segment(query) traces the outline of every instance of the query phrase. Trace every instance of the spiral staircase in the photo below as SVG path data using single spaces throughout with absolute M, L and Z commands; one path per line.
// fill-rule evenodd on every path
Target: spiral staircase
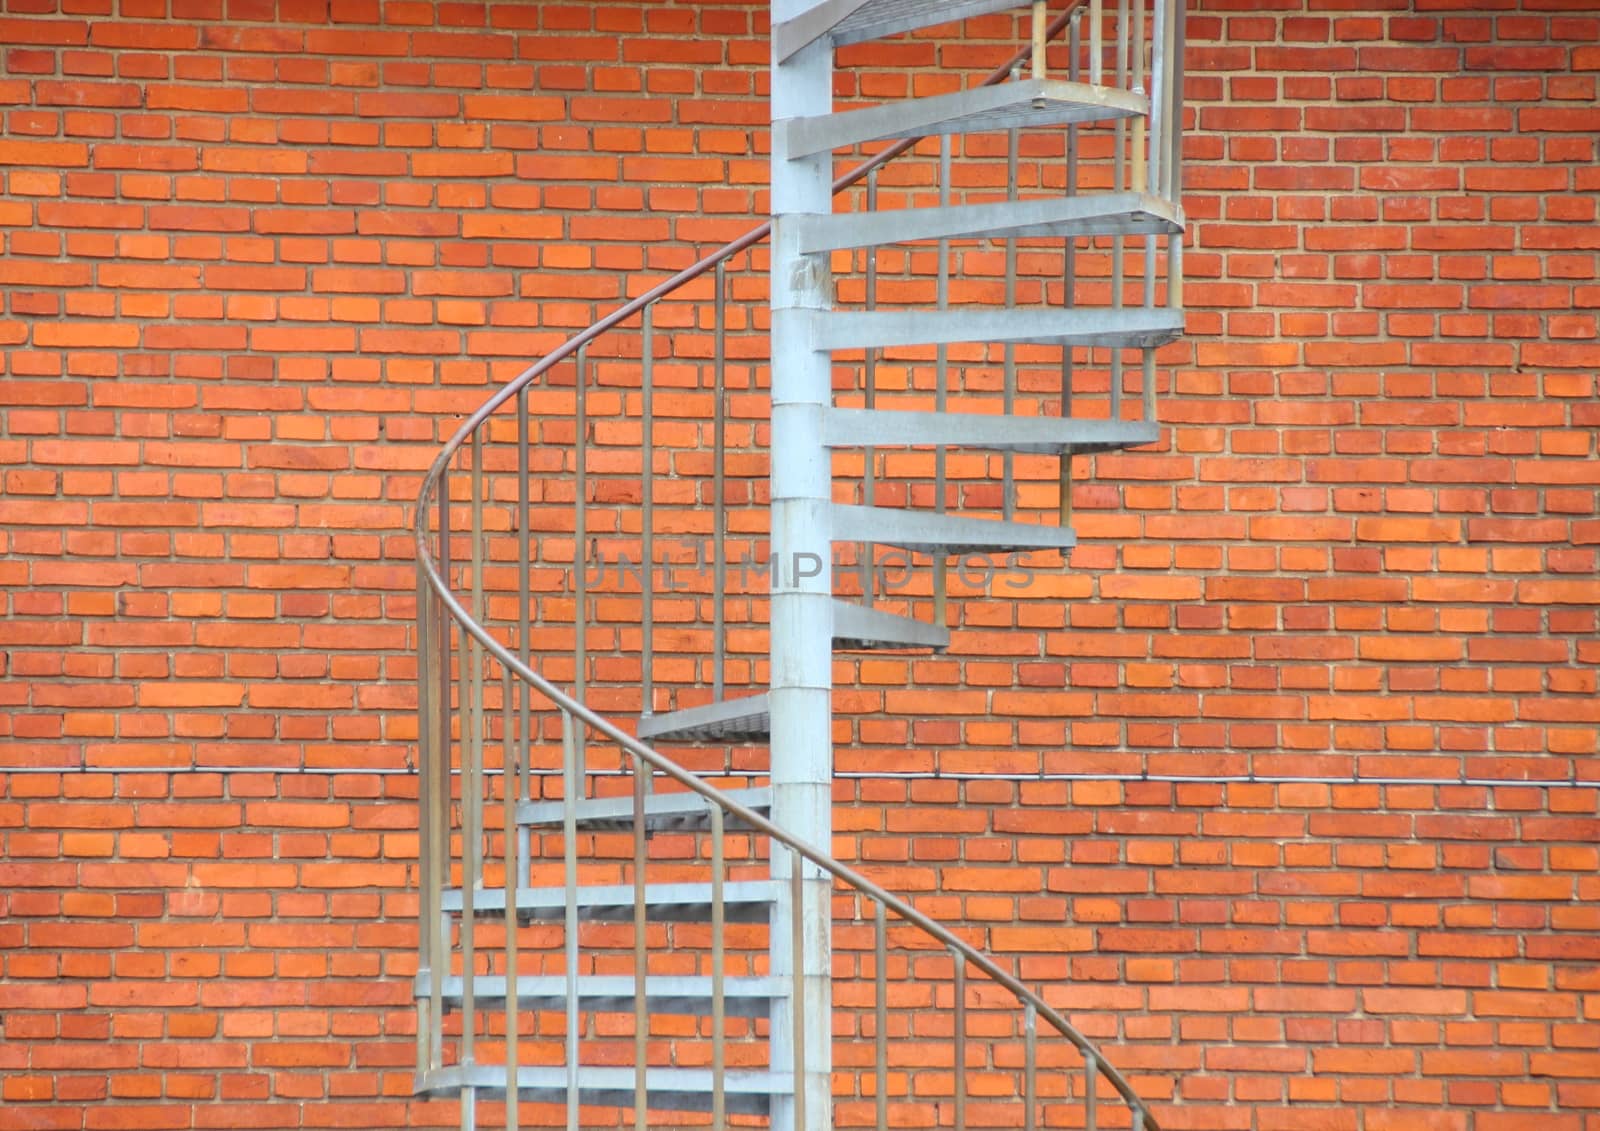
M 876 1128 L 1157 1128 L 1156 1115 L 1104 1053 L 966 925 L 946 926 L 831 855 L 835 654 L 942 650 L 951 644 L 951 566 L 962 557 L 1069 550 L 1074 457 L 1157 440 L 1155 349 L 1181 334 L 1181 7 L 1168 0 L 1016 5 L 1010 0 L 774 0 L 772 26 L 772 220 L 601 319 L 499 389 L 449 440 L 425 478 L 417 517 L 420 866 L 416 1092 L 458 1101 L 461 1126 Z M 982 83 L 879 105 L 835 108 L 835 66 L 848 67 L 851 46 L 909 34 L 956 38 L 969 19 L 1010 19 L 1021 49 Z M 731 285 L 769 236 L 770 329 Z M 927 587 L 889 593 L 878 566 L 891 554 L 928 559 Z M 670 558 L 686 531 L 710 548 L 690 582 L 672 578 Z M 930 460 L 932 493 L 894 480 L 892 452 Z M 731 585 L 731 551 L 759 561 L 765 589 Z M 590 562 L 609 547 L 643 564 L 592 577 Z M 1038 505 L 1039 461 L 1053 465 L 1054 503 Z M 747 406 L 758 395 L 768 407 L 770 452 Z M 898 160 L 931 171 L 932 189 L 894 173 Z M 835 180 L 835 160 L 864 160 Z

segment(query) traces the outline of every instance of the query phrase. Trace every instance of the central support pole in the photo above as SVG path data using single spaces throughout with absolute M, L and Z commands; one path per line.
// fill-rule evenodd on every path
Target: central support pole
M 831 212 L 832 157 L 827 153 L 789 160 L 780 131 L 775 129 L 772 162 L 771 355 L 772 569 L 770 669 L 771 775 L 774 820 L 799 838 L 826 851 L 831 847 L 832 764 L 831 711 L 832 614 L 831 547 L 831 461 L 822 441 L 822 417 L 831 395 L 831 355 L 813 349 L 805 311 L 832 307 L 832 290 L 827 255 L 800 255 L 793 220 L 799 214 Z M 795 1073 L 795 1096 L 774 1099 L 773 1131 L 805 1131 L 832 1126 L 831 1098 L 830 881 L 808 869 L 799 888 L 804 908 L 795 907 L 795 887 L 784 881 L 771 930 L 771 973 L 780 983 L 797 987 L 797 999 L 776 1002 L 771 1029 L 772 1068 Z M 773 56 L 771 91 L 772 121 L 831 113 L 832 44 L 825 36 L 781 63 Z M 798 15 L 812 0 L 774 0 L 773 23 Z M 790 854 L 773 849 L 773 878 L 788 882 L 794 864 Z

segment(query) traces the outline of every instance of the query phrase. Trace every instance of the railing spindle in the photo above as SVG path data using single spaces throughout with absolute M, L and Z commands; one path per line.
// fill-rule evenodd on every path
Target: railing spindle
M 954 1000 L 954 1131 L 964 1131 L 966 1124 L 966 1110 L 967 1088 L 965 1067 L 966 1059 L 966 976 L 964 956 L 957 950 L 950 951 L 954 964 L 953 982 Z
M 433 1020 L 429 1064 L 434 1070 L 443 1066 L 443 978 L 450 973 L 451 966 L 446 914 L 442 911 L 442 889 L 450 884 L 450 831 L 452 742 L 452 669 L 451 624 L 442 601 L 435 599 L 431 611 L 436 618 L 433 636 L 437 674 L 435 722 L 438 728 L 434 744 L 432 807 L 428 817 L 434 828 L 430 837 L 431 871 L 436 880 L 435 911 L 430 927 L 436 974 L 432 984 L 430 1007 Z M 439 506 L 440 536 L 440 566 L 443 576 L 449 577 L 448 483 L 441 483 Z
M 1072 520 L 1072 453 L 1069 448 L 1060 454 L 1058 468 L 1058 525 L 1069 528 Z M 1075 375 L 1075 353 L 1072 344 L 1063 344 L 1061 368 L 1061 418 L 1070 419 L 1073 414 L 1073 386 Z M 1070 308 L 1076 306 L 1076 237 L 1068 236 L 1064 239 L 1063 258 L 1063 306 Z M 1077 196 L 1079 127 L 1076 123 L 1068 123 L 1066 140 L 1066 196 Z M 1069 21 L 1069 81 L 1078 82 L 1081 78 L 1081 20 L 1083 8 L 1074 9 Z
M 475 987 L 476 957 L 476 895 L 482 883 L 482 768 L 484 735 L 483 688 L 483 650 L 480 642 L 468 633 L 462 650 L 468 699 L 464 726 L 461 765 L 462 811 L 463 901 L 460 927 L 463 975 L 461 1061 L 465 1067 L 475 1065 L 476 1002 Z M 469 471 L 471 528 L 471 615 L 480 625 L 483 620 L 483 447 L 481 429 L 472 435 Z M 475 1090 L 467 1090 L 463 1097 L 475 1097 Z
M 654 712 L 653 673 L 653 591 L 654 585 L 653 530 L 653 363 L 654 342 L 653 308 L 647 305 L 643 311 L 641 401 L 641 478 L 642 508 L 641 521 L 642 591 L 641 595 L 642 667 L 641 677 L 643 706 L 642 714 L 648 716 Z
M 869 608 L 874 605 L 876 590 L 875 544 L 868 542 L 861 545 L 862 565 L 864 570 L 863 591 L 864 604 Z M 864 386 L 864 406 L 868 411 L 876 408 L 876 374 L 877 350 L 871 346 L 865 350 L 863 366 Z M 878 245 L 872 244 L 866 250 L 865 309 L 870 312 L 876 310 Z M 875 470 L 876 448 L 868 444 L 864 449 L 863 504 L 867 506 L 875 505 Z M 877 211 L 878 191 L 878 171 L 875 167 L 868 175 L 866 185 L 866 208 L 869 213 Z
M 505 937 L 504 941 L 506 1106 L 505 1123 L 507 1131 L 517 1131 L 519 1124 L 518 1083 L 519 1050 L 518 937 L 516 914 L 516 889 L 521 877 L 514 854 L 520 823 L 517 819 L 516 774 L 516 745 L 512 725 L 513 681 L 510 669 L 502 668 L 502 788 L 505 920 Z
M 726 522 L 725 482 L 726 438 L 726 278 L 725 261 L 718 261 L 715 270 L 714 332 L 713 505 L 713 697 L 720 702 L 724 692 L 726 644 L 725 602 Z
M 725 915 L 724 892 L 724 813 L 720 806 L 710 805 L 712 852 L 712 1080 L 713 1084 L 712 1121 L 714 1131 L 724 1131 L 726 1124 L 725 1038 L 725 955 L 724 951 Z
M 1103 0 L 1090 0 L 1090 83 L 1095 86 L 1103 86 Z
M 1037 1124 L 1037 1099 L 1036 1076 L 1037 1054 L 1037 1010 L 1030 1001 L 1024 1004 L 1024 1086 L 1025 1116 L 1024 1131 L 1035 1131 Z
M 1034 0 L 1032 7 L 1031 63 L 1032 79 L 1043 81 L 1046 77 L 1046 49 L 1048 37 L 1048 16 L 1046 0 Z
M 576 507 L 574 520 L 575 622 L 575 672 L 574 681 L 577 698 L 583 702 L 587 693 L 589 620 L 587 586 L 587 459 L 588 437 L 587 388 L 588 373 L 587 350 L 585 346 L 578 349 L 575 359 L 575 461 L 574 468 Z M 575 756 L 578 776 L 581 782 L 586 776 L 586 733 L 582 727 L 575 737 Z
M 809 1128 L 806 1117 L 806 1043 L 804 945 L 804 901 L 803 858 L 799 853 L 791 852 L 791 916 L 792 994 L 791 1009 L 793 1046 L 794 1118 L 795 1129 Z
M 649 1018 L 648 1001 L 648 918 L 646 896 L 647 827 L 646 816 L 646 764 L 636 757 L 633 762 L 633 831 L 634 941 L 635 1071 L 635 1131 L 646 1131 Z
M 1016 389 L 1016 345 L 1008 340 L 1003 347 L 1003 411 L 1008 417 L 1014 414 Z M 1015 509 L 1014 452 L 1008 448 L 1002 454 L 1002 497 L 1003 519 L 1014 519 Z M 1018 241 L 1013 235 L 1005 240 L 1005 307 L 1011 310 L 1016 304 Z M 1018 200 L 1020 129 L 1008 129 L 1007 160 L 1007 200 Z M 1035 37 L 1043 31 L 1043 4 L 1038 2 L 1035 6 Z M 1038 48 L 1038 57 L 1042 59 L 1042 43 Z
M 563 710 L 560 715 L 563 771 L 564 954 L 566 974 L 566 1025 L 565 1044 L 567 1092 L 566 1099 L 566 1131 L 578 1131 L 580 1102 L 579 1057 L 580 1050 L 578 980 L 580 975 L 579 966 L 578 875 L 576 807 L 581 788 L 577 772 L 574 731 L 583 724 Z
M 1084 1049 L 1085 1065 L 1085 1131 L 1097 1131 L 1098 1125 L 1098 1059 L 1092 1051 Z
M 1112 261 L 1111 308 L 1119 311 L 1124 307 L 1125 247 L 1123 239 L 1114 234 L 1109 239 Z M 1115 50 L 1115 81 L 1117 89 L 1122 90 L 1127 87 L 1127 56 L 1125 48 L 1127 37 L 1126 0 L 1118 0 L 1115 14 L 1117 22 Z M 1125 120 L 1118 118 L 1114 124 L 1113 189 L 1121 193 L 1127 186 L 1127 129 Z M 1108 348 L 1110 359 L 1110 402 L 1109 415 L 1112 420 L 1120 420 L 1123 391 L 1124 358 L 1122 349 L 1114 345 Z
M 948 556 L 942 553 L 933 560 L 933 580 L 934 622 L 941 627 L 948 625 Z M 938 242 L 937 308 L 945 311 L 949 307 L 950 240 L 942 237 Z M 951 167 L 952 141 L 949 133 L 940 136 L 939 177 L 939 201 L 942 208 L 951 204 Z M 935 411 L 942 414 L 946 411 L 948 390 L 948 346 L 941 343 L 936 346 L 936 362 Z M 943 515 L 946 510 L 947 449 L 941 445 L 935 449 L 935 512 Z
M 448 971 L 435 967 L 438 960 L 434 947 L 434 921 L 439 914 L 439 892 L 442 882 L 435 871 L 433 839 L 433 765 L 440 755 L 436 745 L 435 688 L 432 651 L 435 614 L 432 594 L 419 570 L 417 582 L 416 624 L 418 720 L 418 785 L 420 898 L 419 903 L 419 975 L 427 979 L 429 997 L 420 1000 L 416 1038 L 418 1066 L 428 1064 L 432 1029 L 438 1022 L 430 1007 L 432 988 Z
M 887 1002 L 887 973 L 886 969 L 887 949 L 887 928 L 886 909 L 881 902 L 875 901 L 875 987 L 876 1031 L 875 1035 L 876 1101 L 877 1131 L 888 1131 L 888 1106 L 887 1087 L 888 1083 Z
M 515 409 L 517 416 L 518 633 L 517 640 L 518 656 L 525 666 L 531 662 L 532 598 L 531 589 L 531 509 L 529 392 L 526 386 L 518 392 Z M 532 743 L 530 734 L 532 689 L 523 681 L 517 680 L 517 718 L 520 744 L 516 794 L 521 801 L 530 801 Z M 516 833 L 517 873 L 526 875 L 530 846 L 530 830 L 519 823 Z M 512 779 L 508 777 L 505 790 L 508 797 L 512 794 Z M 508 839 L 506 851 L 510 868 L 511 843 Z
M 1169 197 L 1181 206 L 1183 191 L 1182 124 L 1183 54 L 1186 35 L 1185 9 L 1175 6 L 1167 31 L 1169 46 L 1169 90 L 1168 167 L 1171 185 Z M 1183 233 L 1170 235 L 1168 261 L 1169 268 L 1168 297 L 1169 308 L 1176 310 L 1182 308 L 1183 277 L 1182 273 Z

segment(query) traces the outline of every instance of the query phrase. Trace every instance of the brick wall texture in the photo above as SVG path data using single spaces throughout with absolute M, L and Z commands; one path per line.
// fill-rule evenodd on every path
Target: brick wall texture
M 1192 0 L 1188 21 L 1188 337 L 1165 352 L 1159 446 L 1078 460 L 1078 551 L 1025 596 L 966 601 L 950 654 L 842 660 L 837 850 L 1019 964 L 1106 1046 L 1175 1128 L 1251 1131 L 1595 1131 L 1600 1128 L 1600 574 L 1596 315 L 1600 308 L 1600 18 L 1587 0 Z M 762 4 L 397 0 L 0 0 L 0 1129 L 440 1126 L 452 1111 L 411 1101 L 415 851 L 412 499 L 438 444 L 492 387 L 596 316 L 751 225 L 766 207 L 766 11 Z M 961 42 L 852 50 L 839 93 L 891 98 L 1001 61 L 1020 25 L 987 17 Z M 606 379 L 625 390 L 639 367 L 618 361 Z M 942 780 L 885 777 L 884 767 L 951 774 Z

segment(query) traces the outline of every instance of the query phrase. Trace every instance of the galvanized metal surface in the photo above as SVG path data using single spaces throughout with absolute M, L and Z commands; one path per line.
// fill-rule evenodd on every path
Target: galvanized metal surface
M 774 121 L 774 134 L 788 143 L 789 151 L 796 156 L 829 153 L 836 149 L 872 141 L 1029 127 L 1105 121 L 1148 113 L 1148 100 L 1143 94 L 1092 84 L 1076 84 L 1061 80 L 1027 79 L 999 86 L 971 88 L 949 94 L 929 96 L 849 111 Z
M 855 605 L 838 605 L 825 584 L 795 588 L 807 601 L 773 611 L 777 702 L 765 695 L 693 709 L 705 712 L 700 734 L 724 740 L 735 732 L 761 738 L 777 714 L 781 735 L 794 719 L 800 748 L 822 753 L 823 766 L 802 759 L 788 783 L 777 782 L 784 800 L 766 804 L 768 794 L 721 792 L 619 729 L 585 704 L 590 621 L 582 568 L 587 534 L 585 390 L 591 381 L 582 351 L 600 334 L 643 311 L 641 535 L 647 563 L 653 562 L 653 353 L 651 302 L 715 267 L 714 448 L 726 445 L 724 263 L 768 233 L 763 226 L 601 320 L 494 394 L 448 442 L 426 479 L 417 521 L 421 856 L 423 866 L 417 996 L 419 1089 L 440 1094 L 461 1090 L 463 1127 L 478 1119 L 477 1099 L 520 1092 L 524 1098 L 563 1101 L 573 1129 L 586 1102 L 632 1106 L 641 1131 L 647 1109 L 708 1111 L 719 1129 L 729 1113 L 764 1113 L 795 1129 L 826 1120 L 828 1088 L 826 923 L 835 888 L 863 900 L 872 921 L 874 967 L 875 1064 L 873 1066 L 877 1125 L 887 1127 L 887 943 L 892 925 L 903 924 L 947 950 L 953 965 L 955 1127 L 967 1125 L 968 977 L 976 974 L 1001 987 L 1014 999 L 1023 1053 L 1018 1093 L 1030 1131 L 1038 1117 L 1038 1023 L 1085 1054 L 1085 1120 L 1098 1119 L 1095 1081 L 1105 1078 L 1130 1110 L 1134 1128 L 1157 1126 L 1128 1084 L 1070 1024 L 996 962 L 819 848 L 826 843 L 831 648 L 836 644 L 935 647 L 948 638 L 930 626 Z M 976 444 L 1007 453 L 1068 435 L 1054 450 L 1099 450 L 1155 439 L 1151 348 L 1181 328 L 1181 238 L 1178 223 L 1181 24 L 1159 2 L 1152 22 L 1148 73 L 1141 5 L 1131 19 L 1127 0 L 1109 21 L 1099 0 L 1090 5 L 1090 85 L 1101 85 L 1108 26 L 1116 85 L 1138 87 L 1150 75 L 1148 128 L 1143 104 L 1122 107 L 1123 96 L 1145 99 L 1144 90 L 1104 88 L 1091 97 L 1075 94 L 1086 117 L 1063 116 L 1048 96 L 1077 80 L 1077 50 L 1067 84 L 1045 76 L 1039 32 L 1043 5 L 1035 5 L 1030 44 L 1016 58 L 1034 77 L 1011 84 L 1004 96 L 958 98 L 949 105 L 969 126 L 1026 125 L 999 109 L 1031 91 L 1055 122 L 1115 118 L 1106 107 L 1140 114 L 1132 129 L 1116 127 L 1119 189 L 1115 202 L 1077 195 L 1076 124 L 1070 125 L 1066 197 L 1048 202 L 1018 201 L 1015 137 L 1009 143 L 1004 214 L 992 206 L 950 205 L 898 224 L 932 223 L 904 239 L 994 238 L 1007 240 L 1006 305 L 1016 302 L 1016 246 L 1010 240 L 1041 237 L 1145 237 L 1140 303 L 1107 331 L 1104 314 L 1075 309 L 1071 253 L 1062 309 L 1045 312 L 1063 343 L 1063 418 L 1074 408 L 1071 381 L 1074 350 L 1108 346 L 1120 371 L 1122 348 L 1140 348 L 1140 420 L 942 418 L 895 422 L 897 442 L 871 426 L 889 415 L 874 408 L 869 350 L 866 409 L 845 417 L 827 405 L 827 350 L 957 341 L 1038 341 L 1021 333 L 1033 312 L 934 311 L 941 320 L 985 316 L 1002 332 L 965 337 L 978 323 L 923 336 L 917 313 L 870 310 L 842 317 L 815 301 L 820 272 L 802 267 L 825 248 L 817 239 L 857 238 L 833 223 L 816 193 L 828 188 L 825 158 L 807 172 L 797 232 L 809 232 L 810 245 L 780 230 L 774 261 L 784 285 L 795 281 L 792 331 L 813 334 L 809 349 L 821 354 L 792 397 L 774 398 L 801 411 L 782 431 L 806 448 L 821 449 L 829 427 L 838 429 L 826 443 Z M 562 359 L 577 353 L 575 694 L 566 692 L 534 669 L 530 559 L 529 385 Z M 774 475 L 803 489 L 774 494 L 800 503 L 783 523 L 789 547 L 831 536 L 895 545 L 884 531 L 899 528 L 903 543 L 944 554 L 966 549 L 1071 545 L 1071 530 L 963 517 L 831 505 L 825 477 L 810 485 L 798 466 Z M 517 613 L 509 647 L 486 625 L 483 424 L 511 398 L 517 398 Z M 514 1023 L 505 1030 L 503 1061 L 478 1063 L 490 1008 L 509 1018 L 528 1005 L 558 1001 L 565 1006 L 566 1065 L 519 1065 Z M 711 1063 L 708 1070 L 664 1069 L 648 1064 L 651 1011 L 711 1012 Z M 713 956 L 704 976 L 665 981 L 648 975 L 647 923 L 706 922 L 712 926 Z M 706 883 L 647 883 L 647 834 L 665 828 L 693 834 L 710 827 L 710 872 Z M 581 1064 L 580 1025 L 591 1007 L 624 1007 L 631 981 L 636 1064 L 624 1069 Z M 634 925 L 633 976 L 605 986 L 581 977 L 582 923 L 612 920 Z M 723 927 L 734 922 L 772 922 L 774 951 L 771 978 L 742 980 L 726 974 Z M 625 885 L 580 883 L 579 846 L 591 832 L 631 829 L 635 849 Z M 774 1069 L 764 1073 L 730 1069 L 726 1059 L 726 1018 L 773 1015 Z M 567 975 L 522 976 L 515 922 L 558 921 Z M 772 845 L 772 880 L 732 877 L 723 846 L 728 829 L 748 830 Z M 530 884 L 530 831 L 556 820 L 559 808 L 564 882 L 558 889 Z M 469 561 L 452 561 L 448 479 L 459 473 L 457 453 L 468 444 Z M 531 791 L 551 787 L 531 769 L 539 720 L 559 720 L 561 795 L 555 803 Z M 598 779 L 585 758 L 589 742 L 633 775 L 632 805 L 627 798 L 584 796 Z M 476 922 L 518 911 L 512 922 L 492 936 L 501 941 L 499 962 L 515 977 L 493 972 L 492 950 L 478 946 Z M 713 696 L 724 699 L 724 592 L 715 599 Z M 643 596 L 644 710 L 654 707 L 649 658 L 652 644 L 651 584 Z M 895 0 L 830 5 L 850 13 L 918 10 L 920 20 L 934 5 Z M 484 754 L 494 737 L 487 681 L 499 683 L 499 773 L 490 776 Z M 724 488 L 720 467 L 713 494 L 717 574 L 724 565 Z M 452 1039 L 460 1063 L 446 1065 L 442 1018 L 453 1007 L 465 1014 L 462 1031 Z M 892 145 L 832 189 L 870 172 L 909 146 Z M 1081 5 L 1073 4 L 1044 29 L 1049 36 L 1072 20 L 1076 44 Z M 485 822 L 485 806 L 501 804 L 500 856 Z M 1167 292 L 1155 290 L 1158 239 L 1166 242 Z M 1015 403 L 1015 368 L 1008 350 L 1004 377 L 1004 408 Z M 964 209 L 989 208 L 999 225 L 985 229 Z M 859 119 L 870 112 L 807 114 L 796 119 Z M 831 344 L 870 327 L 871 337 L 858 345 Z M 452 586 L 459 573 L 472 586 L 464 601 Z M 686 712 L 663 713 L 657 720 L 680 725 Z M 1004 506 L 1010 512 L 1012 476 L 1005 474 Z M 515 1102 L 506 1105 L 506 1126 L 517 1126 Z M 672 782 L 681 792 L 658 794 L 654 784 Z M 488 885 L 489 866 L 501 867 L 498 885 Z M 688 737 L 688 731 L 657 729 L 658 736 Z M 876 254 L 868 251 L 868 276 L 875 276 Z M 1113 417 L 1122 385 L 1113 381 Z M 948 392 L 941 372 L 938 408 Z M 1007 434 L 988 421 L 1010 420 Z M 1063 487 L 1071 477 L 1063 457 Z

